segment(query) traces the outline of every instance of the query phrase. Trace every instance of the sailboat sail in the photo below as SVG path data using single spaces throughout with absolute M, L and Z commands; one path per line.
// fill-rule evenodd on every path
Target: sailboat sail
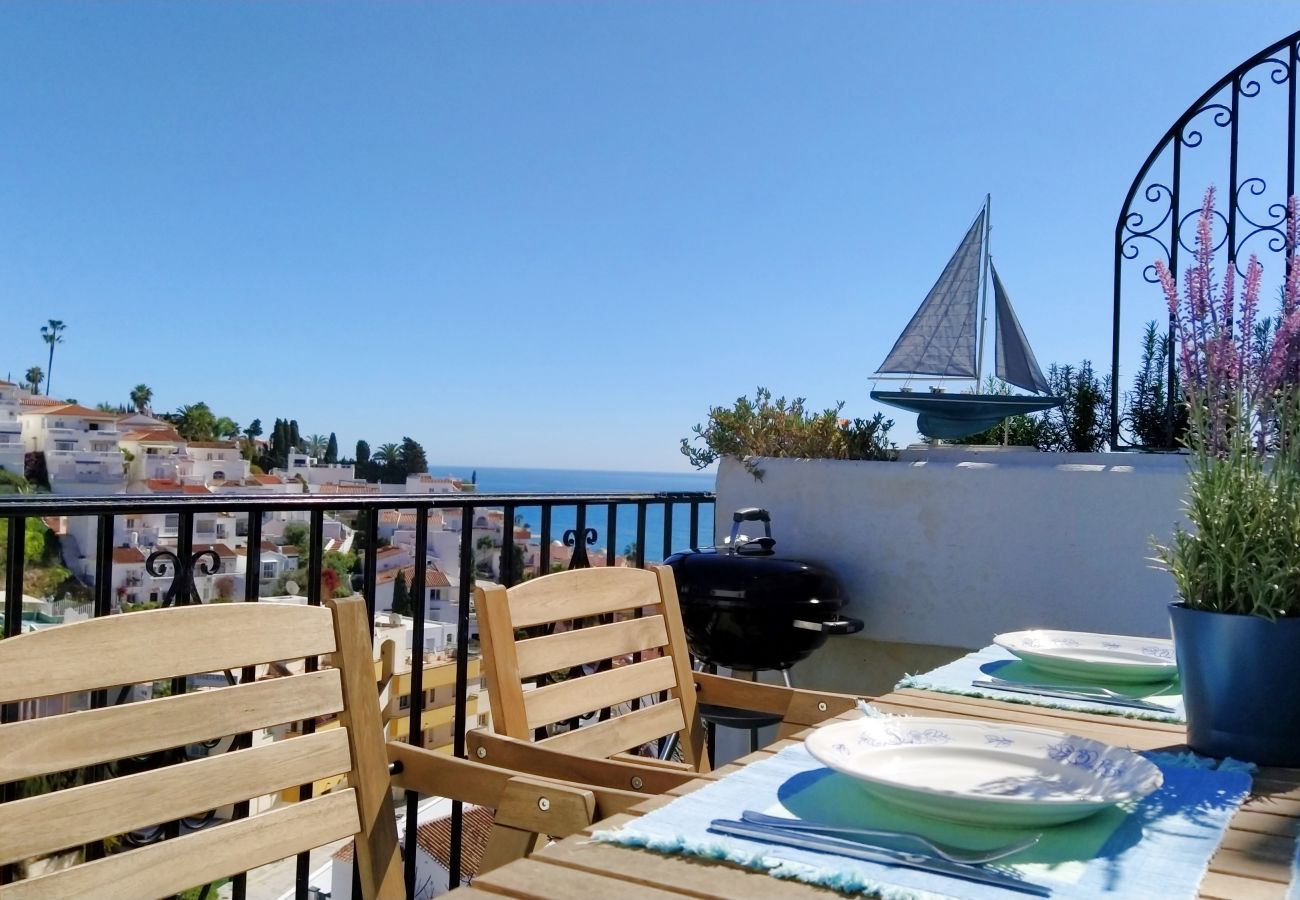
M 995 269 L 989 264 L 992 271 L 996 314 L 996 375 L 1006 382 L 1036 393 L 1050 394 L 1050 387 L 1038 364 L 1012 307 L 1006 291 Z
M 878 370 L 882 373 L 917 374 L 965 377 L 976 377 L 976 344 L 978 296 L 981 277 L 982 247 L 986 210 L 982 210 L 942 273 Z

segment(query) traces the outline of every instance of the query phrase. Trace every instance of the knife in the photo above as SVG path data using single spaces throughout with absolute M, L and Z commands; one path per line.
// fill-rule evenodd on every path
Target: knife
M 1024 685 L 986 679 L 976 679 L 971 682 L 972 687 L 1062 699 L 1077 700 L 1100 704 L 1139 709 L 1176 715 L 1176 710 L 1168 706 L 1135 698 L 1119 696 L 1106 696 L 1101 694 L 1040 685 Z
M 718 819 L 711 822 L 710 829 L 715 832 L 788 847 L 838 855 L 883 865 L 915 869 L 1046 897 L 1051 895 L 1051 890 L 998 871 L 977 866 L 951 862 L 926 855 L 868 846 L 862 843 L 806 832 L 797 832 L 773 826 L 755 824 L 737 820 Z

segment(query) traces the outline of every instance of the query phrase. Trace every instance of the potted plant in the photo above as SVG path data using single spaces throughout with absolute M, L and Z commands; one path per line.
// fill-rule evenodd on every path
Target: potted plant
M 1214 188 L 1207 191 L 1198 224 L 1196 261 L 1185 274 L 1181 295 L 1172 273 L 1160 263 L 1156 266 L 1177 332 L 1180 372 L 1188 414 L 1189 483 L 1185 508 L 1191 529 L 1176 526 L 1168 546 L 1157 546 L 1157 558 L 1173 577 L 1179 599 L 1170 606 L 1176 654 L 1186 709 L 1189 747 L 1215 757 L 1231 756 L 1266 765 L 1300 765 L 1300 707 L 1286 693 L 1300 678 L 1300 264 L 1289 267 L 1278 317 L 1256 317 L 1263 268 L 1253 255 L 1247 266 L 1239 304 L 1235 295 L 1234 262 L 1227 263 L 1220 285 L 1213 281 Z M 1297 247 L 1296 202 L 1292 197 L 1287 216 L 1287 256 Z

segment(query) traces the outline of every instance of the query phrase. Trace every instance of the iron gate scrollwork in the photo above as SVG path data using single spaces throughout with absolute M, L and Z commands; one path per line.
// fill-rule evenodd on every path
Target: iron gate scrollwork
M 1129 188 L 1116 223 L 1114 242 L 1110 444 L 1116 448 L 1120 438 L 1120 382 L 1121 312 L 1124 299 L 1141 299 L 1142 308 L 1166 309 L 1154 266 L 1158 260 L 1180 277 L 1180 253 L 1194 254 L 1196 220 L 1206 188 L 1217 185 L 1223 208 L 1215 211 L 1214 250 L 1226 252 L 1227 264 L 1244 277 L 1246 259 L 1258 254 L 1271 281 L 1282 283 L 1294 256 L 1285 239 L 1287 200 L 1296 193 L 1297 68 L 1300 39 L 1299 30 L 1254 55 L 1222 77 L 1182 113 L 1151 150 Z M 1176 381 L 1173 352 L 1167 352 L 1166 446 L 1173 446 Z M 1172 350 L 1173 322 L 1169 319 L 1166 348 Z

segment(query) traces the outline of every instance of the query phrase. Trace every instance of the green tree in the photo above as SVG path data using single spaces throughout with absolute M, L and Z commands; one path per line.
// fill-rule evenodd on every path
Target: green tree
M 215 419 L 213 429 L 214 435 L 225 440 L 233 440 L 239 437 L 241 432 L 237 423 L 229 417 L 222 416 Z
M 25 375 L 25 383 L 30 388 L 33 393 L 39 393 L 40 385 L 44 379 L 44 372 L 39 366 L 33 366 L 28 369 Z
M 188 441 L 211 441 L 215 439 L 217 420 L 205 402 L 200 402 L 180 407 L 169 417 L 179 434 Z
M 373 480 L 373 466 L 371 460 L 370 446 L 366 440 L 358 440 L 355 449 L 355 465 L 357 478 L 368 481 Z
M 46 371 L 46 395 L 49 395 L 52 378 L 52 364 L 55 346 L 57 344 L 63 343 L 62 332 L 67 328 L 61 320 L 49 319 L 47 325 L 41 326 L 40 331 L 42 338 L 49 346 L 49 356 Z
M 298 549 L 300 564 L 305 565 L 308 559 L 308 545 L 310 532 L 307 525 L 295 522 L 287 524 L 284 529 L 282 537 L 284 544 L 293 545 Z
M 379 480 L 388 483 L 400 483 L 406 480 L 402 465 L 401 449 L 397 443 L 383 443 L 376 449 L 372 458 L 379 467 Z
M 325 463 L 328 465 L 333 465 L 338 463 L 338 442 L 335 433 L 331 432 L 328 439 L 325 452 Z
M 308 456 L 320 460 L 324 455 L 327 444 L 327 439 L 324 435 L 318 434 L 311 434 L 304 440 L 304 451 Z
M 147 384 L 141 383 L 135 386 L 131 391 L 129 397 L 131 403 L 139 414 L 149 414 L 151 410 L 151 403 L 153 392 Z
M 403 476 L 426 473 L 428 469 L 427 459 L 423 448 L 419 443 L 408 436 L 404 436 L 402 440 L 400 454 L 403 470 Z
M 303 444 L 296 419 L 290 419 L 287 425 L 288 433 L 288 449 L 300 451 L 303 449 Z
M 412 603 L 404 570 L 399 570 L 394 581 L 391 611 L 407 617 L 413 615 Z
M 249 426 L 243 429 L 243 433 L 247 439 L 251 442 L 255 439 L 263 434 L 263 430 L 260 418 L 255 418 Z

